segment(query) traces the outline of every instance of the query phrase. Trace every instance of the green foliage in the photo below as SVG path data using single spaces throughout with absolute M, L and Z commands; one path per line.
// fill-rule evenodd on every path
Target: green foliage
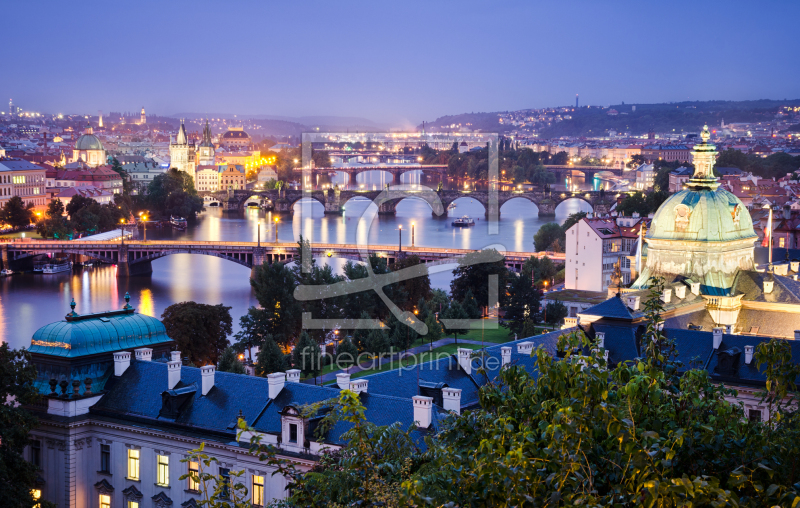
M 536 251 L 539 252 L 549 250 L 563 237 L 563 231 L 560 225 L 552 221 L 541 226 L 534 236 L 534 246 Z M 563 242 L 560 242 L 561 247 L 561 251 L 563 251 Z
M 545 306 L 544 313 L 545 321 L 553 327 L 556 325 L 561 323 L 568 314 L 568 310 L 564 304 L 559 301 L 550 302 Z
M 467 289 L 467 290 L 461 303 L 464 310 L 470 319 L 478 319 L 482 317 L 482 313 L 474 297 L 471 289 Z
M 509 329 L 509 335 L 516 334 L 524 336 L 523 328 L 529 323 L 534 324 L 541 320 L 538 312 L 541 292 L 539 288 L 544 280 L 548 280 L 555 274 L 555 267 L 548 257 L 540 259 L 531 256 L 523 265 L 519 277 L 512 277 L 508 290 L 508 296 L 502 308 L 504 312 L 504 319 L 502 326 Z
M 52 199 L 48 205 L 44 218 L 37 223 L 37 231 L 42 237 L 47 238 L 66 239 L 72 232 L 72 228 L 68 225 L 65 217 L 63 216 L 65 212 L 65 207 L 60 199 Z
M 298 342 L 293 351 L 292 362 L 295 367 L 301 370 L 302 373 L 307 376 L 310 375 L 317 376 L 321 369 L 321 354 L 319 345 L 312 339 L 306 331 L 303 331 Z
M 459 260 L 459 265 L 453 272 L 454 277 L 451 283 L 451 295 L 454 300 L 463 301 L 468 291 L 472 291 L 476 302 L 479 307 L 485 307 L 489 305 L 489 275 L 497 275 L 498 283 L 500 289 L 498 295 L 501 305 L 505 300 L 505 292 L 501 290 L 506 286 L 509 275 L 502 259 L 490 262 L 473 262 L 477 259 L 485 259 L 490 255 L 492 260 L 501 257 L 495 249 L 486 249 L 482 251 L 468 254 Z
M 757 176 L 765 178 L 779 178 L 796 171 L 800 168 L 800 156 L 792 156 L 786 153 L 782 152 L 772 154 L 765 158 L 759 156 L 754 154 L 746 154 L 738 150 L 733 149 L 729 149 L 721 152 L 715 164 L 718 167 L 736 167 L 746 172 L 750 172 Z
M 437 341 L 442 338 L 443 334 L 443 330 L 440 322 L 436 320 L 434 313 L 430 313 L 425 320 L 425 323 L 428 329 L 428 332 L 425 337 L 426 342 L 432 343 Z
M 345 337 L 338 345 L 336 349 L 336 364 L 339 369 L 344 369 L 349 367 L 355 363 L 358 356 L 358 350 L 348 337 Z
M 634 213 L 638 213 L 642 217 L 646 217 L 651 213 L 655 213 L 661 205 L 669 196 L 669 192 L 655 191 L 651 191 L 646 194 L 642 192 L 635 192 L 626 196 L 618 206 L 617 204 L 616 211 L 626 216 L 630 216 Z
M 29 432 L 37 425 L 37 419 L 22 406 L 37 402 L 39 396 L 33 384 L 36 378 L 36 370 L 31 361 L 31 354 L 24 349 L 16 350 L 10 348 L 6 342 L 0 345 L 0 489 L 3 506 L 30 507 L 36 505 L 31 493 L 38 475 L 36 466 L 23 459 L 23 451 L 28 444 Z
M 172 215 L 189 218 L 193 218 L 204 208 L 202 198 L 197 196 L 192 177 L 187 173 L 171 168 L 170 170 L 155 177 L 148 185 L 147 196 L 148 204 L 152 213 L 166 217 Z
M 375 356 L 380 356 L 390 351 L 390 343 L 385 331 L 378 329 L 372 329 L 367 336 L 365 351 Z
M 266 336 L 261 343 L 259 351 L 257 355 L 256 363 L 255 367 L 256 375 L 264 377 L 271 373 L 278 372 L 284 372 L 287 368 L 286 361 L 286 357 L 276 342 L 270 336 Z
M 457 344 L 457 335 L 468 333 L 470 328 L 468 324 L 452 323 L 448 325 L 442 319 L 455 320 L 469 320 L 470 316 L 458 301 L 454 300 L 447 309 L 446 308 L 440 317 L 440 320 L 447 333 L 453 335 Z
M 32 203 L 25 204 L 23 200 L 18 196 L 12 196 L 0 209 L 0 223 L 5 224 L 14 228 L 19 228 L 29 226 L 33 221 L 33 209 L 34 207 Z
M 221 304 L 214 305 L 202 304 L 191 301 L 171 305 L 164 310 L 161 317 L 168 336 L 175 340 L 177 349 L 195 365 L 217 364 L 223 352 L 229 345 L 228 337 L 232 332 L 232 319 L 230 313 L 231 307 L 226 307 Z
M 422 299 L 428 299 L 431 290 L 430 283 L 430 279 L 427 266 L 415 255 L 410 255 L 398 258 L 396 262 L 390 266 L 391 272 L 395 272 L 420 265 L 422 272 L 420 276 L 410 278 L 392 285 L 395 294 L 393 300 L 398 306 L 404 310 L 409 311 L 413 309 L 415 303 Z
M 256 267 L 254 274 L 250 281 L 251 286 L 262 309 L 258 311 L 248 311 L 247 334 L 261 335 L 263 331 L 270 334 L 277 343 L 285 346 L 291 344 L 300 329 L 302 316 L 302 308 L 293 295 L 297 283 L 294 272 L 284 263 L 275 262 L 271 264 L 266 263 Z
M 244 366 L 238 358 L 237 353 L 232 347 L 227 347 L 221 355 L 217 369 L 222 372 L 228 372 L 238 374 L 245 374 L 246 370 Z
M 198 465 L 197 472 L 191 472 L 182 475 L 178 480 L 183 481 L 191 478 L 198 484 L 201 497 L 197 504 L 204 508 L 252 508 L 252 504 L 248 498 L 249 491 L 242 481 L 246 481 L 245 469 L 238 471 L 231 470 L 229 478 L 224 477 L 220 474 L 213 474 L 209 472 L 219 468 L 219 461 L 205 452 L 205 443 L 201 443 L 199 447 L 190 451 L 186 457 L 180 460 L 184 463 L 194 462 Z

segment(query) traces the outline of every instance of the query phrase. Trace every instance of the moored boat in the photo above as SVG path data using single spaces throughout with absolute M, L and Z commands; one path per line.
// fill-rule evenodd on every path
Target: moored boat
M 460 218 L 456 219 L 452 222 L 452 226 L 457 227 L 467 227 L 474 226 L 475 224 L 474 220 L 468 216 L 466 214 Z

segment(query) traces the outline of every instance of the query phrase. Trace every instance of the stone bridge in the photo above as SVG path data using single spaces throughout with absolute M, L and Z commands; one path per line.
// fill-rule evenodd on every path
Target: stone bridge
M 404 199 L 415 198 L 415 193 L 422 197 L 423 190 L 403 190 L 390 187 L 387 191 L 369 191 L 330 189 L 309 191 L 291 190 L 276 190 L 262 191 L 244 190 L 226 191 L 214 193 L 201 193 L 207 202 L 216 201 L 227 210 L 241 210 L 255 198 L 280 213 L 293 213 L 294 204 L 304 198 L 309 198 L 322 204 L 326 214 L 343 214 L 347 201 L 359 197 L 374 201 L 380 197 L 379 214 L 394 215 L 398 203 Z M 556 208 L 560 203 L 570 199 L 579 199 L 589 204 L 595 213 L 608 213 L 619 194 L 600 191 L 562 192 L 527 191 L 501 191 L 493 192 L 477 190 L 471 191 L 442 190 L 436 192 L 444 210 L 457 199 L 471 198 L 481 203 L 485 208 L 486 216 L 490 216 L 490 212 L 496 210 L 498 215 L 502 206 L 511 199 L 525 199 L 537 205 L 539 216 L 554 216 Z
M 333 172 L 349 175 L 349 179 L 354 179 L 361 173 L 373 171 L 382 171 L 392 175 L 392 180 L 391 185 L 401 185 L 401 175 L 407 172 L 414 171 L 420 171 L 424 174 L 437 174 L 445 177 L 448 165 L 428 165 L 416 164 L 394 165 L 382 165 L 358 164 L 350 166 L 316 167 L 311 170 L 312 177 Z M 299 167 L 292 170 L 300 177 L 303 173 L 304 169 Z
M 118 266 L 117 277 L 152 274 L 152 261 L 165 256 L 181 253 L 196 254 L 218 257 L 251 268 L 266 263 L 290 261 L 299 255 L 298 243 L 252 242 L 165 241 L 66 241 L 55 240 L 15 239 L 15 241 L 0 244 L 0 255 L 4 268 L 14 267 L 24 260 L 43 255 L 62 254 L 78 255 Z M 453 263 L 474 250 L 418 247 L 404 247 L 400 252 L 396 246 L 368 245 L 366 249 L 367 253 L 386 258 L 391 265 L 400 255 L 417 255 L 427 265 L 448 264 Z M 311 243 L 311 252 L 314 257 L 340 258 L 363 261 L 359 245 L 327 244 Z M 517 272 L 530 256 L 541 257 L 547 256 L 556 261 L 564 262 L 564 253 L 505 252 L 505 265 Z

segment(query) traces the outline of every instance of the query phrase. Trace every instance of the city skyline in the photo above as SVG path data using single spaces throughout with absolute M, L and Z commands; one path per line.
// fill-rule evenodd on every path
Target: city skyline
M 282 116 L 357 116 L 381 124 L 409 127 L 444 115 L 572 105 L 578 92 L 581 104 L 651 103 L 707 100 L 792 99 L 799 71 L 786 65 L 781 50 L 791 44 L 790 33 L 773 29 L 779 11 L 739 2 L 710 5 L 702 10 L 688 3 L 670 7 L 618 3 L 609 8 L 582 1 L 559 6 L 535 6 L 521 3 L 490 5 L 480 2 L 426 5 L 424 9 L 383 5 L 305 3 L 301 5 L 263 5 L 252 3 L 238 10 L 202 3 L 191 9 L 152 3 L 108 6 L 90 2 L 75 6 L 53 6 L 43 13 L 22 4 L 8 6 L 9 19 L 37 19 L 37 24 L 13 24 L 0 37 L 7 48 L 27 38 L 31 41 L 6 55 L 6 72 L 26 79 L 9 79 L 0 84 L 1 95 L 32 109 L 50 113 L 89 114 L 99 111 L 135 111 L 142 107 L 165 117 L 183 113 Z M 799 6 L 781 5 L 781 16 L 790 16 Z M 59 27 L 85 27 L 65 37 Z M 647 30 L 649 20 L 659 20 L 660 31 Z M 782 79 L 763 79 L 778 69 Z M 206 27 L 210 30 L 184 30 L 180 27 Z M 709 61 L 714 69 L 713 77 L 708 74 Z

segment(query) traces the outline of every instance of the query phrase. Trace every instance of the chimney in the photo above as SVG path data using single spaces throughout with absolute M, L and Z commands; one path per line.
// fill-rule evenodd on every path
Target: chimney
M 511 355 L 512 349 L 511 347 L 503 346 L 505 347 L 501 347 L 501 356 L 502 362 L 501 366 L 504 366 L 510 363 L 511 359 Z
M 363 393 L 367 393 L 368 389 L 368 379 L 357 379 L 349 382 L 349 388 L 350 390 L 357 394 Z
M 674 288 L 676 297 L 680 299 L 684 299 L 686 296 L 686 286 L 682 285 Z
M 140 348 L 135 350 L 134 351 L 136 360 L 143 361 L 151 361 L 152 357 L 152 348 Z
M 452 411 L 460 415 L 461 395 L 462 389 L 456 388 L 447 387 L 442 389 L 443 401 L 443 409 L 447 411 Z
M 336 376 L 337 381 L 337 385 L 338 385 L 340 389 L 349 389 L 350 383 L 350 373 L 338 373 Z
M 791 261 L 790 263 L 790 267 L 791 271 L 796 272 L 800 271 L 800 261 Z
M 457 355 L 458 353 L 458 362 L 459 366 L 463 369 L 466 374 L 470 375 L 472 366 L 471 361 L 471 356 L 472 350 L 464 348 L 458 348 Z
M 207 395 L 211 389 L 214 385 L 215 379 L 215 365 L 207 365 L 202 367 L 201 368 L 201 387 L 203 396 Z
M 524 341 L 526 342 L 521 342 L 517 344 L 517 350 L 518 354 L 525 354 L 530 355 L 531 352 L 533 348 L 533 344 L 532 342 Z
M 300 377 L 301 371 L 298 369 L 290 369 L 286 371 L 286 378 L 287 382 L 294 383 L 299 383 L 300 381 Z
M 795 340 L 800 340 L 800 330 L 795 330 L 794 332 L 794 336 Z
M 714 327 L 712 331 L 713 345 L 713 350 L 718 350 L 721 344 L 723 335 L 723 328 L 719 327 Z
M 788 275 L 788 271 L 789 265 L 785 263 L 781 263 L 783 264 L 777 264 L 773 265 L 773 269 L 774 273 L 778 275 L 786 276 Z
M 733 329 L 732 325 L 725 325 L 725 333 L 728 334 L 733 334 Z
M 433 398 L 424 396 L 412 396 L 413 403 L 414 417 L 415 421 L 420 428 L 426 429 L 430 426 L 432 419 L 432 412 Z
M 600 348 L 605 348 L 605 333 L 603 332 L 596 332 L 595 334 L 599 349 Z
M 698 282 L 691 282 L 690 284 L 692 294 L 699 295 L 700 289 L 700 283 Z
M 626 297 L 627 305 L 630 309 L 635 311 L 639 310 L 640 302 L 640 296 L 636 295 L 631 295 Z
M 172 391 L 181 379 L 181 370 L 180 351 L 172 351 L 171 354 L 171 360 L 167 363 L 168 369 L 168 389 Z
M 754 346 L 750 345 L 745 345 L 745 363 L 746 365 L 750 365 L 752 361 L 753 357 Z
M 669 303 L 671 302 L 672 290 L 671 288 L 668 288 L 663 291 L 662 295 L 662 299 L 664 303 Z
M 772 280 L 764 280 L 763 283 L 763 293 L 767 294 L 772 293 L 774 286 L 774 281 Z
M 286 378 L 286 374 L 282 372 L 272 373 L 267 375 L 268 379 L 269 388 L 268 397 L 271 399 L 275 399 L 283 388 L 285 383 Z
M 131 359 L 131 353 L 127 351 L 123 351 L 119 352 L 115 352 L 113 355 L 114 361 L 114 375 L 117 377 L 121 376 L 127 369 L 130 365 Z

